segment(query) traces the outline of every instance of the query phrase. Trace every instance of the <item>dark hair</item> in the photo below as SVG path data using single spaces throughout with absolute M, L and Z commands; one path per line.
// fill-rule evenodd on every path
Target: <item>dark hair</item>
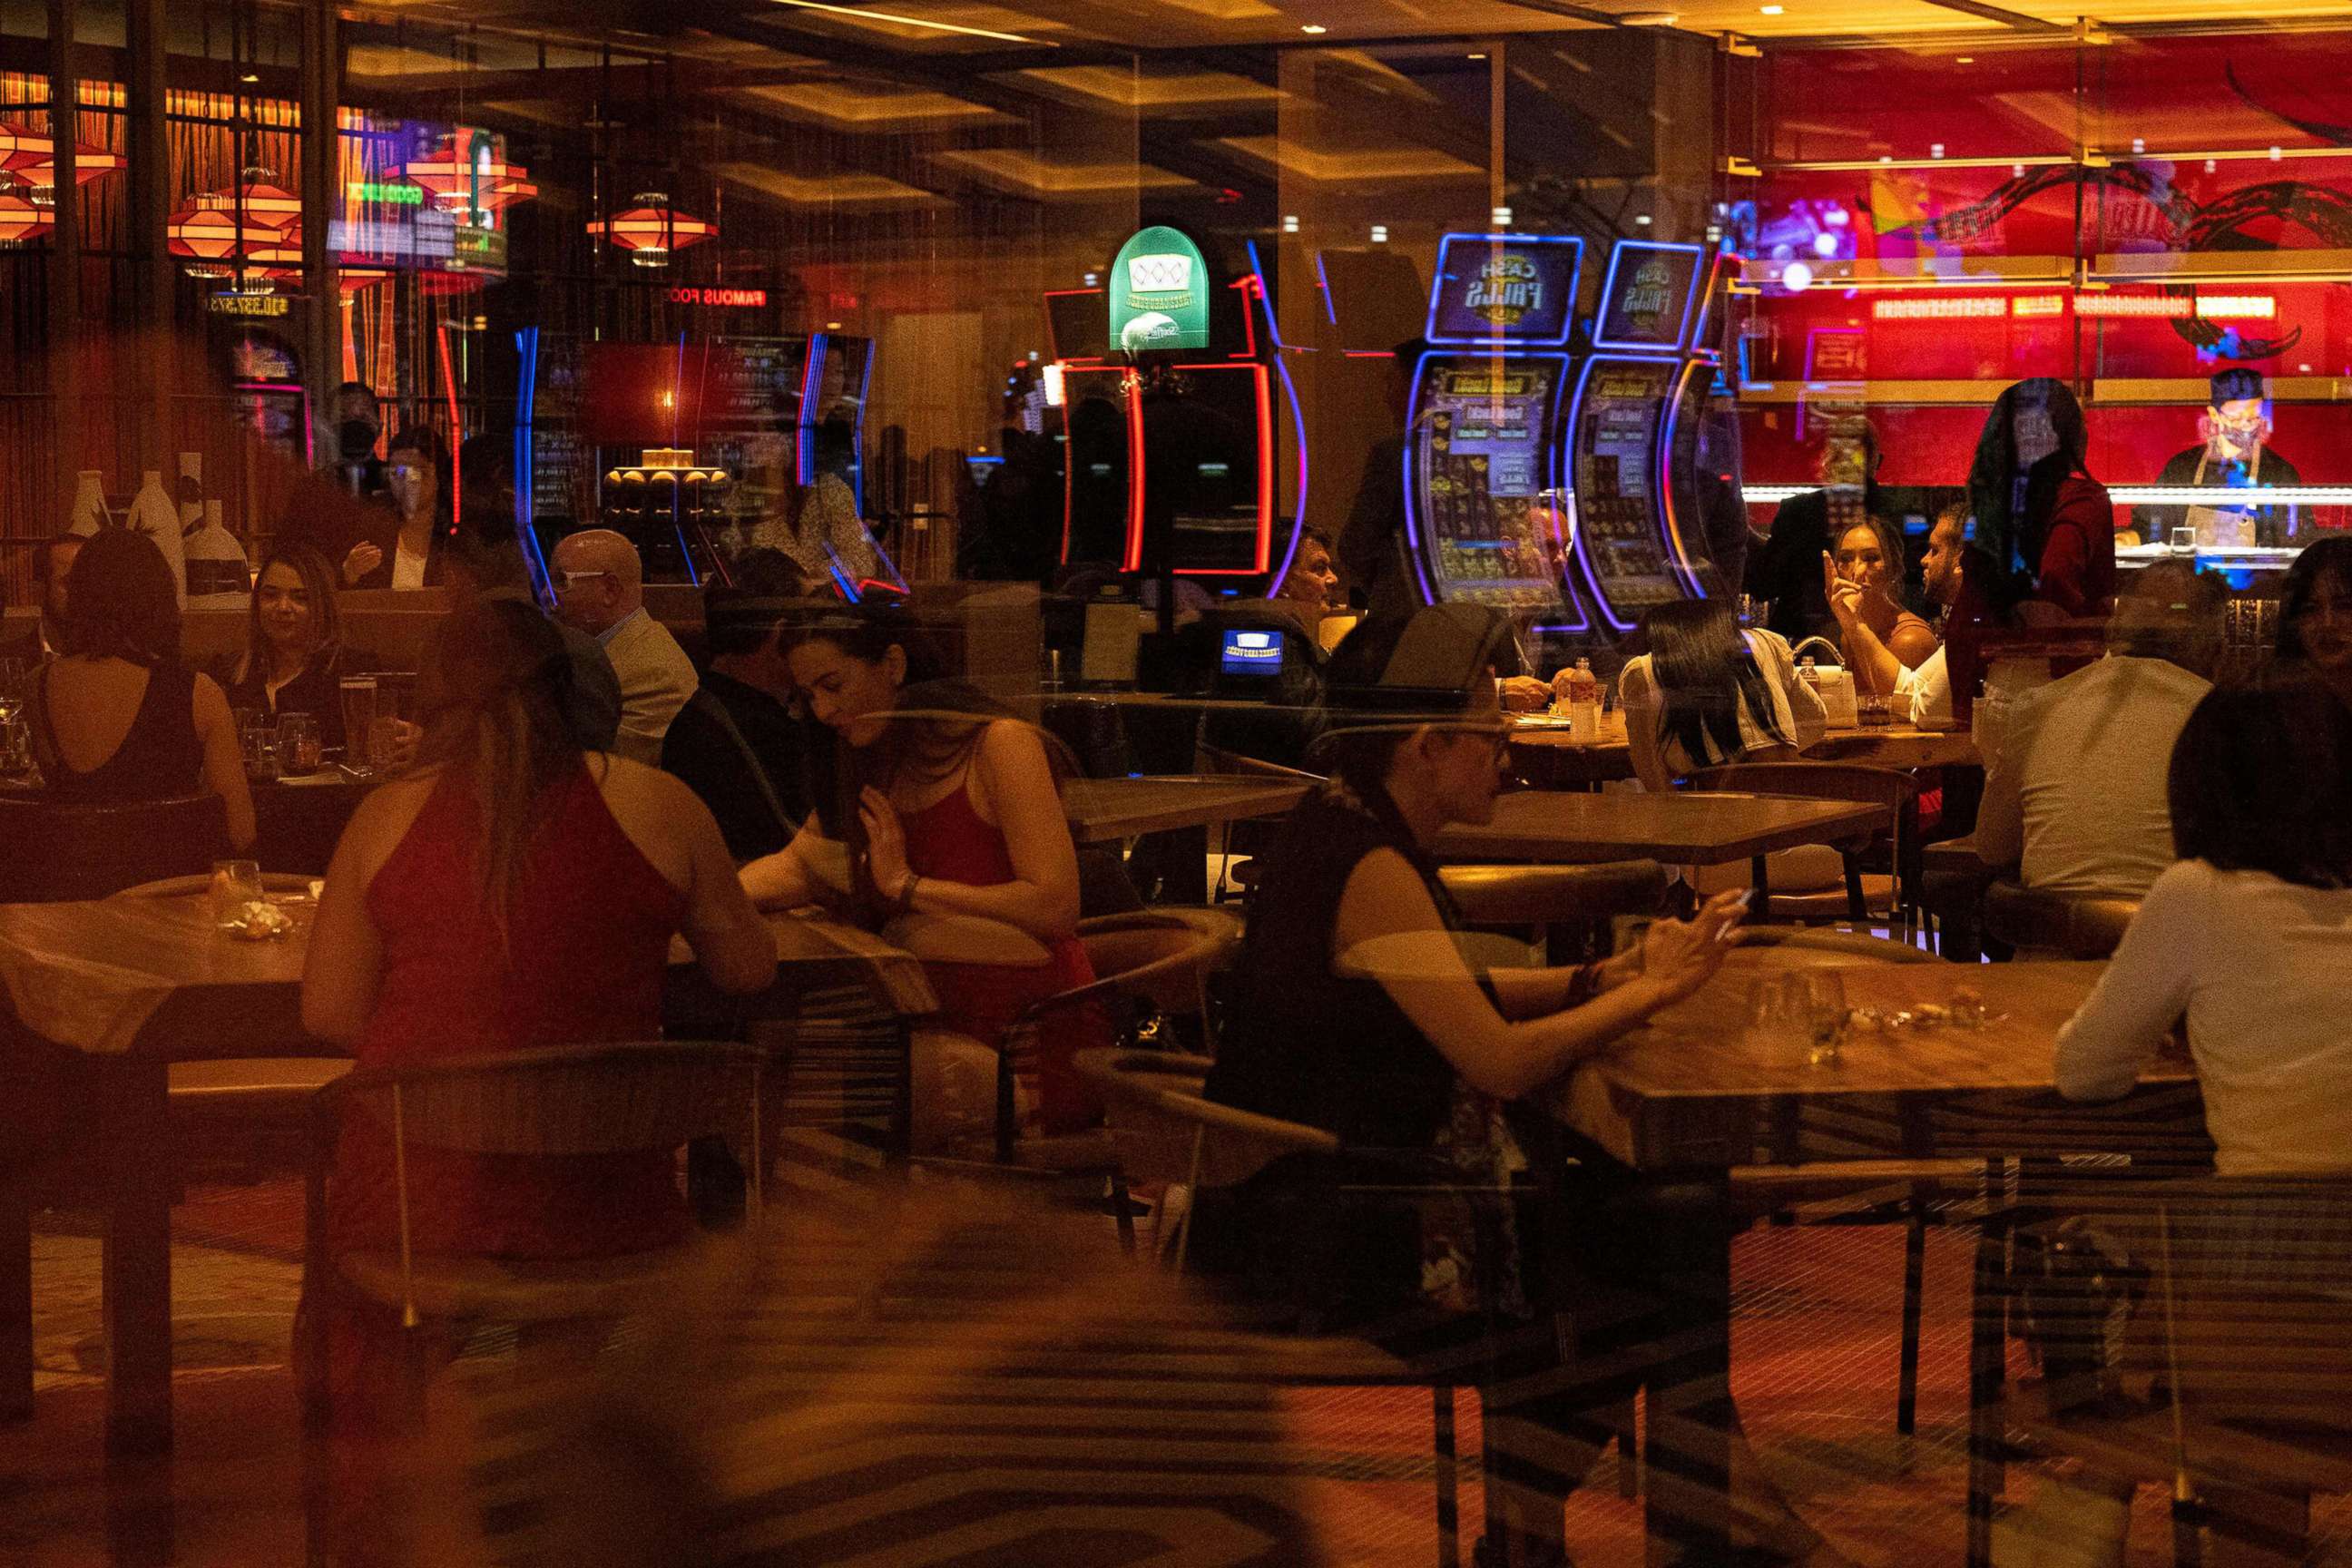
M 2216 407 L 2226 402 L 2249 399 L 2261 400 L 2265 396 L 2264 382 L 2260 373 L 2246 366 L 2226 368 L 2215 374 L 2210 379 L 2210 405 Z
M 2158 561 L 2126 575 L 2109 619 L 2107 643 L 2110 651 L 2127 657 L 2168 659 L 2196 674 L 2210 676 L 2219 655 L 2223 609 L 2230 590 L 2218 575 L 2198 572 L 2185 561 Z
M 124 528 L 108 528 L 90 537 L 79 552 L 67 576 L 68 611 L 62 638 L 66 654 L 92 658 L 115 657 L 150 667 L 176 661 L 180 655 L 181 613 L 171 566 L 158 547 L 145 534 Z
M 410 425 L 393 437 L 386 448 L 387 460 L 404 451 L 415 453 L 433 463 L 438 475 L 446 476 L 450 470 L 447 445 L 430 426 Z
M 268 674 L 266 642 L 262 629 L 259 595 L 262 581 L 273 567 L 283 565 L 296 572 L 310 597 L 316 647 L 324 647 L 340 640 L 335 570 L 317 550 L 295 542 L 276 545 L 256 573 L 249 599 L 247 644 L 237 668 L 236 679 L 240 682 L 257 673 Z
M 2016 581 L 2016 568 L 2037 577 L 2048 519 L 2065 478 L 2086 473 L 2087 426 L 2080 404 L 2065 383 L 2051 378 L 2032 378 L 2011 385 L 1998 396 L 1983 426 L 1969 473 L 1970 503 L 1978 522 L 1975 548 L 1986 554 L 1994 567 L 2002 608 L 2031 588 Z M 2043 399 L 2058 445 L 2029 470 L 2023 516 L 2016 516 L 2013 502 L 2017 452 L 2014 429 L 2016 408 L 2030 393 Z
M 2305 548 L 2288 570 L 2284 584 L 2282 609 L 2274 650 L 2280 660 L 2301 660 L 2309 657 L 2297 625 L 2324 580 L 2334 578 L 2352 589 L 2352 536 L 2335 535 L 2320 539 Z
M 332 395 L 333 400 L 339 400 L 346 394 L 355 392 L 366 396 L 372 404 L 379 404 L 380 400 L 372 387 L 363 382 L 353 380 L 347 380 L 338 384 Z
M 1509 625 L 1489 608 L 1450 603 L 1422 608 L 1408 616 L 1376 616 L 1364 620 L 1341 641 L 1325 669 L 1330 727 L 1310 751 L 1311 760 L 1360 792 L 1382 789 L 1401 745 L 1415 730 L 1433 723 L 1457 722 L 1475 703 L 1482 689 L 1491 689 L 1491 670 L 1508 642 Z
M 816 803 L 820 825 L 827 836 L 862 846 L 862 830 L 855 806 L 859 789 L 868 784 L 886 791 L 904 773 L 922 778 L 944 778 L 969 758 L 988 721 L 1010 715 L 972 690 L 944 679 L 944 668 L 931 642 L 913 617 L 896 606 L 827 607 L 787 628 L 788 650 L 826 642 L 859 662 L 877 666 L 897 647 L 907 660 L 899 704 L 909 711 L 888 721 L 879 741 L 863 748 L 850 748 L 824 724 L 809 721 L 810 742 L 804 749 L 813 771 L 809 797 Z
M 814 607 L 806 574 L 791 556 L 771 547 L 757 547 L 739 553 L 730 563 L 731 582 L 721 583 L 715 576 L 706 583 L 703 594 L 706 637 L 713 657 L 738 657 L 756 652 L 772 639 L 785 622 Z
M 1783 745 L 1794 742 L 1779 722 L 1770 688 L 1728 605 L 1717 600 L 1689 600 L 1660 605 L 1649 612 L 1644 624 L 1652 661 L 1652 673 L 1663 705 L 1659 722 L 1664 735 L 1678 742 L 1694 767 L 1738 760 L 1748 749 L 1739 726 L 1743 702 L 1754 723 Z
M 1302 546 L 1310 543 L 1319 545 L 1329 554 L 1336 551 L 1335 542 L 1329 534 L 1320 525 L 1307 524 L 1299 529 L 1297 535 L 1297 543 Z
M 2259 870 L 2300 886 L 2328 889 L 2352 886 L 2352 708 L 2317 683 L 2290 680 L 2256 688 L 2216 688 L 2193 709 L 2171 756 L 2167 784 L 2176 851 L 2182 859 L 2200 858 L 2222 870 Z
M 486 908 L 503 938 L 507 911 L 545 815 L 541 808 L 545 790 L 581 763 L 582 750 L 565 718 L 572 695 L 572 664 L 560 632 L 534 605 L 509 599 L 470 600 L 450 614 L 438 636 L 423 692 L 424 736 L 417 753 L 420 765 L 440 765 L 470 779 L 482 827 L 477 859 L 478 885 Z

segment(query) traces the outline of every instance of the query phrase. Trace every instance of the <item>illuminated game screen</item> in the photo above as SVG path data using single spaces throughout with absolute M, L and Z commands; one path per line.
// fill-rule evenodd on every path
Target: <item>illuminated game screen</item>
M 1559 608 L 1560 563 L 1546 437 L 1565 369 L 1565 362 L 1552 357 L 1505 359 L 1465 353 L 1425 360 L 1415 405 L 1412 479 L 1424 561 L 1446 598 L 1537 613 Z
M 1643 608 L 1685 597 L 1664 533 L 1664 500 L 1654 490 L 1658 431 L 1679 365 L 1675 362 L 1611 361 L 1591 361 L 1574 432 L 1574 480 L 1578 506 L 1579 546 L 1603 596 L 1630 622 Z
M 1568 340 L 1582 254 L 1582 240 L 1572 237 L 1445 236 L 1441 244 L 1426 336 L 1434 343 L 1500 341 L 1524 346 L 1560 346 Z

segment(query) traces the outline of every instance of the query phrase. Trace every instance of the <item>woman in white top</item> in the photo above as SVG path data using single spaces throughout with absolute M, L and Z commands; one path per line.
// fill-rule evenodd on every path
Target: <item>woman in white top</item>
M 1629 660 L 1621 673 L 1621 691 L 1634 772 L 1646 789 L 1663 790 L 1694 769 L 1742 761 L 1792 758 L 1798 750 L 1821 739 L 1826 712 L 1818 692 L 1797 678 L 1790 646 L 1777 634 L 1763 630 L 1740 631 L 1729 605 L 1699 599 L 1660 605 L 1650 612 L 1644 626 L 1651 651 Z
M 2264 690 L 2216 689 L 2200 700 L 2179 736 L 2168 771 L 2168 794 L 2178 862 L 2151 886 L 2101 983 L 2058 1037 L 2056 1084 L 2068 1098 L 2096 1100 L 2123 1095 L 2183 1014 L 2222 1176 L 2352 1173 L 2352 710 L 2315 683 Z

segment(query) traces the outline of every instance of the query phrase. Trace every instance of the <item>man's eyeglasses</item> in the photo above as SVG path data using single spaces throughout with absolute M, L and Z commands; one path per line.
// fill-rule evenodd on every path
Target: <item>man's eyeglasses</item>
M 611 571 L 568 571 L 559 570 L 552 574 L 556 587 L 562 592 L 569 592 L 588 582 L 614 575 Z

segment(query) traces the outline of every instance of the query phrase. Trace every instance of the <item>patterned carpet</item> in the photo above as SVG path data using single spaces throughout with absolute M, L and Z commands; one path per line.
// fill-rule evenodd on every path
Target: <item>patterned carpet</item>
M 485 1340 L 446 1383 L 422 1462 L 441 1468 L 429 1548 L 436 1562 L 954 1564 L 959 1568 L 1111 1568 L 1123 1564 L 1428 1564 L 1435 1560 L 1428 1394 L 1418 1389 L 1287 1389 L 1243 1360 L 1155 1276 L 1124 1264 L 1102 1219 L 1081 1231 L 960 1201 L 950 1213 L 801 1231 L 749 1273 L 724 1268 L 617 1343 L 593 1383 L 534 1381 L 503 1341 Z M 37 1568 L 155 1562 L 233 1568 L 301 1561 L 300 1445 L 284 1352 L 298 1280 L 299 1184 L 195 1188 L 174 1215 L 180 1444 L 174 1463 L 107 1469 L 100 1464 L 97 1246 L 86 1223 L 53 1213 L 36 1222 L 37 1415 L 0 1434 L 0 1563 Z M 1967 1246 L 1958 1235 L 1930 1234 L 1918 1437 L 1892 1429 L 1901 1233 L 1891 1226 L 1755 1229 L 1736 1248 L 1735 1391 L 1768 1477 L 1802 1516 L 1857 1564 L 1943 1568 L 1961 1563 Z M 1568 1539 L 1585 1567 L 1642 1563 L 1639 1503 L 1619 1497 L 1612 1455 L 1570 1503 Z M 2334 1500 L 2317 1509 L 2318 1563 L 2352 1565 L 2352 1507 Z M 2134 1523 L 2132 1568 L 2169 1562 L 2160 1500 L 2144 1493 Z M 1475 1461 L 1460 1473 L 1465 1552 L 1482 1511 Z M 1463 1453 L 1475 1460 L 1477 1402 L 1459 1400 Z M 908 1237 L 877 1258 L 873 1236 Z

